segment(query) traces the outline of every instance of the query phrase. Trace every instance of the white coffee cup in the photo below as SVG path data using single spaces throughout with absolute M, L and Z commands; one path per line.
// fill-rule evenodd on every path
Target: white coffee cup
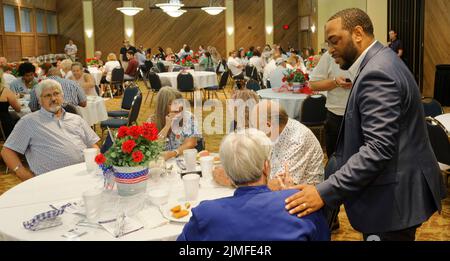
M 185 194 L 186 201 L 193 201 L 197 200 L 199 190 L 199 186 L 200 176 L 197 174 L 187 174 L 189 175 L 184 175 L 182 179 L 184 184 Z
M 196 169 L 196 161 L 197 153 L 198 153 L 196 149 L 188 149 L 190 150 L 185 150 L 183 153 L 186 169 L 188 172 L 197 170 Z
M 101 204 L 102 206 L 102 192 L 104 192 L 100 189 L 90 189 L 92 190 L 85 191 L 82 196 L 83 198 L 85 209 L 85 213 L 88 220 L 89 221 L 95 223 L 99 215 Z
M 86 165 L 86 168 L 88 172 L 93 172 L 98 169 L 98 167 L 95 161 L 95 158 L 98 154 L 98 149 L 96 148 L 91 148 L 87 149 L 84 149 L 83 152 Z
M 207 156 L 205 157 L 201 157 L 199 161 L 201 166 L 202 176 L 205 179 L 212 179 L 212 173 L 214 165 L 214 157 L 212 156 Z

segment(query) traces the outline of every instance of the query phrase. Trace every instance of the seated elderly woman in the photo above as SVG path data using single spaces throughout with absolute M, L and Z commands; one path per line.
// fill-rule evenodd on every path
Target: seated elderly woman
M 100 139 L 86 122 L 86 121 L 76 114 L 66 113 L 62 107 L 64 100 L 64 94 L 60 83 L 51 79 L 42 81 L 34 90 L 41 106 L 40 110 L 29 114 L 21 118 L 8 138 L 1 152 L 2 157 L 8 167 L 15 172 L 18 177 L 22 180 L 26 180 L 38 175 L 57 169 L 84 162 L 83 150 L 87 148 L 99 148 L 96 144 Z M 24 154 L 31 169 L 25 168 L 21 163 L 18 154 Z
M 321 212 L 315 213 L 302 218 L 289 214 L 285 207 L 285 199 L 294 194 L 296 190 L 288 190 L 273 192 L 267 187 L 267 181 L 271 171 L 270 157 L 271 153 L 271 142 L 263 132 L 251 129 L 228 135 L 222 142 L 220 149 L 220 157 L 229 178 L 237 187 L 234 196 L 210 201 L 204 201 L 197 207 L 192 210 L 192 216 L 189 222 L 185 226 L 182 233 L 178 238 L 179 241 L 325 241 L 330 240 L 330 234 L 326 221 Z
M 181 93 L 177 90 L 171 87 L 162 87 L 157 96 L 156 114 L 150 117 L 148 121 L 155 123 L 159 131 L 159 138 L 167 140 L 164 156 L 166 160 L 182 155 L 185 150 L 194 148 L 197 146 L 197 142 L 201 135 L 198 130 L 197 123 L 192 113 L 184 109 L 184 101 Z
M 68 79 L 71 77 L 72 77 L 72 70 L 71 72 L 73 61 L 70 59 L 66 59 L 62 61 L 61 60 L 60 66 L 61 73 L 63 77 L 63 78 Z
M 85 73 L 83 67 L 81 63 L 76 62 L 72 64 L 72 75 L 69 79 L 74 81 L 78 83 L 79 85 L 84 91 L 87 96 L 98 96 L 95 89 L 95 81 L 93 77 L 88 73 Z
M 316 185 L 322 182 L 324 178 L 323 153 L 320 143 L 310 129 L 294 119 L 290 119 L 285 110 L 276 102 L 267 100 L 263 100 L 254 108 L 252 113 L 257 122 L 251 122 L 252 124 L 256 123 L 258 128 L 265 131 L 272 140 L 275 145 L 270 158 L 271 168 L 269 187 L 273 190 L 280 190 L 293 185 L 305 184 Z M 222 185 L 229 186 L 230 182 L 226 179 L 222 170 L 219 168 L 214 170 L 214 177 L 217 183 Z

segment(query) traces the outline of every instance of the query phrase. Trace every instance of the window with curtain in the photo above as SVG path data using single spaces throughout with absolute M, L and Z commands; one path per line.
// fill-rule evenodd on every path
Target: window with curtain
M 31 25 L 31 9 L 23 8 L 22 9 L 21 7 L 20 12 L 21 31 L 22 32 L 32 32 Z
M 56 13 L 52 13 L 51 12 L 47 13 L 47 30 L 48 34 L 58 34 L 57 17 Z
M 36 13 L 36 29 L 37 33 L 45 33 L 44 26 L 44 20 L 45 12 L 42 10 L 37 10 Z
M 4 26 L 5 32 L 16 32 L 16 18 L 15 7 L 7 5 L 4 5 L 3 7 L 4 21 Z

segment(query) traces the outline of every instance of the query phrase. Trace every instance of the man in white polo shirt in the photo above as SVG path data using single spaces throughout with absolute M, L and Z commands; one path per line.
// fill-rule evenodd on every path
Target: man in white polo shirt
M 345 113 L 346 106 L 352 85 L 348 71 L 341 70 L 332 57 L 327 51 L 322 56 L 319 62 L 310 75 L 310 80 L 311 88 L 315 91 L 327 91 L 327 100 L 326 107 L 328 111 L 325 129 L 326 135 L 326 149 L 328 158 L 330 158 L 335 151 L 336 147 L 337 139 L 342 121 Z

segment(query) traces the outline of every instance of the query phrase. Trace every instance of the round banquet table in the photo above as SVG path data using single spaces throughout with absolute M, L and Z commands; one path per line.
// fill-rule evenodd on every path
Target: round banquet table
M 86 172 L 85 163 L 79 164 L 60 169 L 38 176 L 20 184 L 0 196 L 0 240 L 47 241 L 63 241 L 68 240 L 61 236 L 71 229 L 78 228 L 85 230 L 87 234 L 76 239 L 84 241 L 164 241 L 175 240 L 181 233 L 185 223 L 170 222 L 154 228 L 145 227 L 140 230 L 118 238 L 113 237 L 110 233 L 103 229 L 76 226 L 84 217 L 66 212 L 60 216 L 63 224 L 59 226 L 37 231 L 29 231 L 23 227 L 22 222 L 30 220 L 35 215 L 51 210 L 50 205 L 61 206 L 69 202 L 79 202 L 83 192 L 103 185 L 103 176 Z M 233 189 L 215 186 L 212 182 L 205 182 L 201 180 L 198 200 L 208 200 L 231 196 L 235 193 Z M 183 185 L 179 175 L 175 175 L 170 182 L 162 183 L 157 183 L 158 188 L 171 184 L 169 203 L 177 204 L 184 195 Z M 153 205 L 146 203 L 145 208 L 154 208 L 154 214 L 162 216 Z M 166 164 L 176 166 L 173 160 Z M 147 194 L 151 188 L 149 183 Z
M 77 108 L 79 113 L 83 119 L 87 122 L 89 126 L 92 126 L 108 119 L 108 116 L 104 98 L 96 96 L 88 96 L 87 99 L 87 105 L 86 107 L 82 107 L 78 106 Z
M 293 93 L 289 92 L 285 93 L 280 93 L 276 92 L 271 89 L 264 89 L 256 92 L 262 99 L 275 100 L 279 102 L 281 106 L 285 109 L 288 114 L 290 118 L 300 120 L 302 106 L 303 102 L 308 96 L 307 94 Z M 322 93 L 322 94 L 326 95 L 326 92 Z
M 210 87 L 214 87 L 218 86 L 218 83 L 217 76 L 214 72 L 198 71 L 194 71 L 191 73 L 194 79 L 194 87 L 197 89 L 201 89 Z M 168 72 L 166 73 L 158 73 L 159 76 L 161 80 L 161 82 L 163 86 L 168 85 L 177 88 L 177 77 L 179 73 L 180 72 Z
M 103 72 L 96 67 L 89 67 L 88 70 L 89 72 L 93 77 L 95 81 L 95 84 L 98 86 L 100 86 L 101 82 L 101 79 L 103 75 Z

